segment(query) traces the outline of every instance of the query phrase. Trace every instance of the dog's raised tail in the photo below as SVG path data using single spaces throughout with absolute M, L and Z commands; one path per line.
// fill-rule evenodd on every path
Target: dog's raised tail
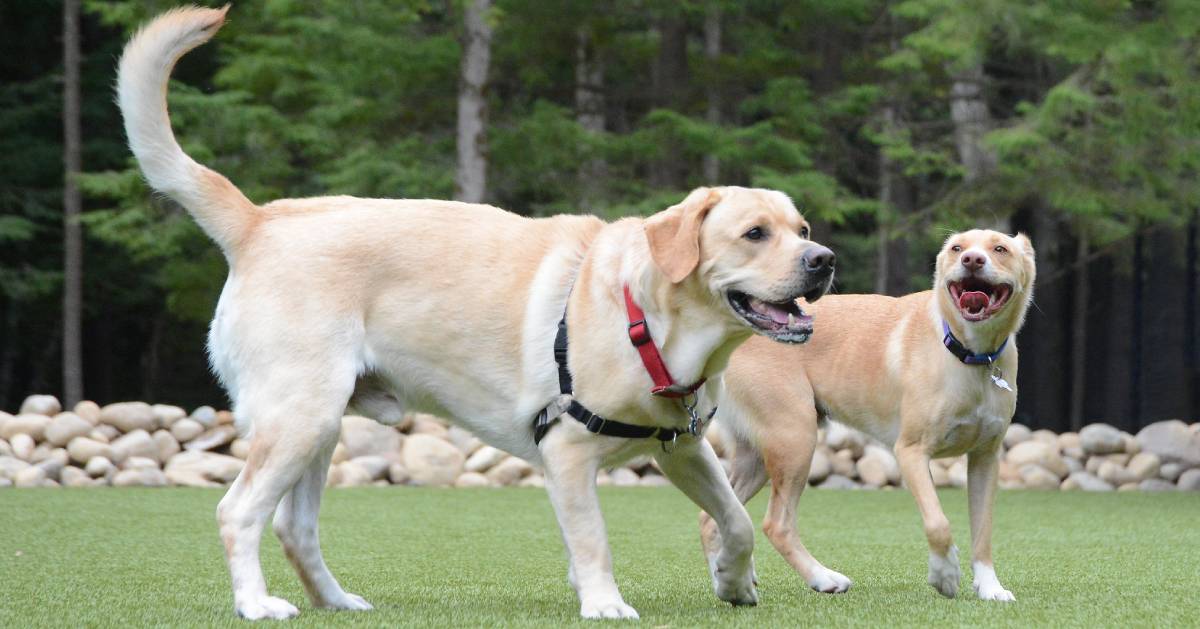
M 202 228 L 228 255 L 232 246 L 245 237 L 259 210 L 225 177 L 197 163 L 182 151 L 171 129 L 166 100 L 167 85 L 172 69 L 182 55 L 209 40 L 222 25 L 229 5 L 219 9 L 190 7 L 176 9 L 161 15 L 138 31 L 126 46 L 118 66 L 117 97 L 130 146 L 150 186 L 168 195 L 187 209 Z

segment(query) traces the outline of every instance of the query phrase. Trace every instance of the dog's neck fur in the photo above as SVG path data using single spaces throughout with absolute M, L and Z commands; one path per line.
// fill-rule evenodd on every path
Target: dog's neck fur
M 716 308 L 697 271 L 678 284 L 670 283 L 655 266 L 644 238 L 629 238 L 635 245 L 622 248 L 604 246 L 609 239 L 616 243 L 624 230 L 642 231 L 642 219 L 624 219 L 611 225 L 598 234 L 580 268 L 577 286 L 592 286 L 592 292 L 573 291 L 568 309 L 569 324 L 603 327 L 613 332 L 603 336 L 605 346 L 577 347 L 586 360 L 579 362 L 577 378 L 585 403 L 591 405 L 597 397 L 608 398 L 608 402 L 596 402 L 597 412 L 615 412 L 604 409 L 629 409 L 635 405 L 652 424 L 678 425 L 680 417 L 658 417 L 670 401 L 650 396 L 647 376 L 627 335 L 628 321 L 622 293 L 627 284 L 635 301 L 645 312 L 648 326 L 668 369 L 677 383 L 687 385 L 705 378 L 713 380 L 724 370 L 733 351 L 753 333 Z M 639 368 L 631 372 L 638 376 L 626 382 L 612 380 L 612 374 L 622 372 L 610 367 L 614 361 L 634 361 Z M 622 421 L 638 421 L 634 416 L 621 416 Z M 595 313 L 596 318 L 588 319 L 584 313 Z M 573 340 L 570 348 L 575 352 L 577 345 Z M 590 282 L 579 281 L 589 275 Z
M 945 283 L 940 276 L 935 279 L 933 294 L 933 306 L 930 310 L 933 320 L 933 326 L 940 341 L 944 333 L 941 326 L 941 320 L 945 321 L 953 334 L 967 349 L 976 354 L 988 354 L 994 352 L 1005 342 L 1018 332 L 1022 325 L 1029 300 L 1029 287 L 1014 287 L 1014 291 L 1019 290 L 1010 297 L 1010 303 L 990 318 L 979 322 L 967 322 L 955 307 L 945 287 Z

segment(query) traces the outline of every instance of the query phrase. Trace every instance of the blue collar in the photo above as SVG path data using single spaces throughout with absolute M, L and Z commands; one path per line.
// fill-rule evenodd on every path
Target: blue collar
M 943 318 L 942 327 L 945 335 L 943 339 L 944 346 L 957 358 L 966 365 L 991 365 L 1005 349 L 1008 342 L 1007 338 L 993 353 L 977 354 L 972 352 L 967 348 L 953 335 L 947 322 Z

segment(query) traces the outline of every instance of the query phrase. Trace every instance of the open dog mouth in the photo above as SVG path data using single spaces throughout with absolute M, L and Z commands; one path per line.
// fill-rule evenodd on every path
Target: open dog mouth
M 1000 283 L 992 283 L 978 277 L 968 277 L 961 280 L 949 282 L 948 287 L 951 296 L 963 317 L 968 321 L 976 322 L 986 320 L 1003 307 L 1007 302 L 1012 292 L 1012 285 Z
M 774 340 L 787 343 L 805 343 L 813 332 L 813 317 L 804 313 L 793 299 L 777 302 L 768 302 L 738 291 L 731 290 L 727 293 L 729 302 L 734 312 L 754 330 Z

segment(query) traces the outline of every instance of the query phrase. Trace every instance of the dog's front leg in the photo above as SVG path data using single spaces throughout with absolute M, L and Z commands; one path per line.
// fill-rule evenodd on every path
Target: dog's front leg
M 929 470 L 929 456 L 919 443 L 898 443 L 895 450 L 903 478 L 916 500 L 922 519 L 930 550 L 929 560 L 928 583 L 949 599 L 955 597 L 958 591 L 961 573 L 958 561 L 958 552 L 953 543 L 949 522 L 942 509 Z
M 639 618 L 636 610 L 624 602 L 614 580 L 611 556 L 596 489 L 596 477 L 603 454 L 597 446 L 565 438 L 566 430 L 560 429 L 549 434 L 542 444 L 547 490 L 558 520 L 569 557 L 568 579 L 577 592 L 580 602 L 580 615 L 585 618 Z M 589 441 L 604 439 L 587 435 Z
M 681 441 L 669 452 L 660 452 L 654 456 L 664 474 L 686 495 L 715 520 L 720 534 L 721 549 L 710 559 L 714 590 L 719 598 L 735 605 L 756 605 L 758 600 L 754 582 L 753 554 L 753 522 L 731 487 L 711 445 L 704 438 L 689 438 Z
M 968 492 L 972 542 L 972 567 L 974 575 L 973 586 L 980 600 L 1015 601 L 1014 595 L 1002 586 L 997 577 L 993 566 L 991 543 L 993 506 L 998 470 L 999 440 L 968 454 Z

